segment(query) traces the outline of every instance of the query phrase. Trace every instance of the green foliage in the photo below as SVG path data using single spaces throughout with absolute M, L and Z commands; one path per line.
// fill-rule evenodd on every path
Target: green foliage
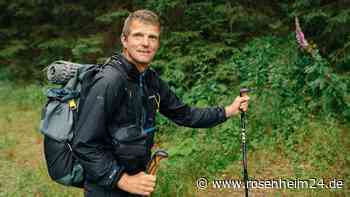
M 129 13 L 127 11 L 123 10 L 122 11 L 118 11 L 109 13 L 107 13 L 96 18 L 96 21 L 101 23 L 105 25 L 111 25 L 116 21 L 121 21 L 121 19 L 125 19 L 128 15 Z
M 97 59 L 97 57 L 101 56 L 103 52 L 100 47 L 102 43 L 102 36 L 99 34 L 87 38 L 83 38 L 78 40 L 77 43 L 72 50 L 72 53 L 75 59 L 80 60 L 86 61 L 88 60 L 92 61 Z
M 44 66 L 49 64 L 54 60 L 61 59 L 65 59 L 69 57 L 70 57 L 71 53 L 70 52 L 71 48 L 73 47 L 75 42 L 72 38 L 68 39 L 69 38 L 63 39 L 65 38 L 56 38 L 58 39 L 53 39 L 39 43 L 37 47 L 41 52 L 39 57 L 37 58 L 38 64 Z
M 243 1 L 230 2 L 224 1 L 197 1 L 191 2 L 180 0 L 172 1 L 166 0 L 134 1 L 129 3 L 116 1 L 106 1 L 102 3 L 98 1 L 81 2 L 47 1 L 2 1 L 1 11 L 3 15 L 1 19 L 1 38 L 0 57 L 7 61 L 6 67 L 13 67 L 9 70 L 18 78 L 40 80 L 38 70 L 57 58 L 72 59 L 79 61 L 88 61 L 95 62 L 102 56 L 107 56 L 118 47 L 110 45 L 111 40 L 104 35 L 99 35 L 99 43 L 92 37 L 103 32 L 112 30 L 110 34 L 120 34 L 122 21 L 130 11 L 140 8 L 147 8 L 155 11 L 161 16 L 163 29 L 165 47 L 171 47 L 171 51 L 166 48 L 158 60 L 167 60 L 177 58 L 187 54 L 191 55 L 201 53 L 195 49 L 211 45 L 210 48 L 223 48 L 227 46 L 234 47 L 242 45 L 251 37 L 269 32 L 276 34 L 284 34 L 289 31 L 292 17 L 299 15 L 307 37 L 314 41 L 320 46 L 321 54 L 340 70 L 348 71 L 349 59 L 348 51 L 349 45 L 349 9 L 340 1 L 335 3 L 319 1 L 296 1 L 292 2 L 282 1 L 277 2 L 269 1 L 264 3 Z M 230 53 L 220 55 L 221 61 L 230 58 Z M 114 35 L 112 39 L 118 39 L 118 35 Z M 31 22 L 26 22 L 29 17 Z M 87 43 L 92 40 L 92 45 Z M 197 61 L 196 57 L 191 61 Z M 202 55 L 206 57 L 209 53 Z
M 3 68 L 0 64 L 0 81 L 7 82 L 12 81 L 13 77 L 12 75 L 11 77 L 11 73 L 5 68 Z
M 26 44 L 18 40 L 13 40 L 9 45 L 0 51 L 0 54 L 1 58 L 8 58 L 13 57 L 17 55 L 22 51 L 27 49 L 27 48 Z
M 253 88 L 248 116 L 248 153 L 256 153 L 263 149 L 279 155 L 292 163 L 292 174 L 297 177 L 306 178 L 313 176 L 335 176 L 326 170 L 333 169 L 343 178 L 350 177 L 348 150 L 349 138 L 347 125 L 350 119 L 349 71 L 350 59 L 350 11 L 343 1 L 226 1 L 142 0 L 128 1 L 42 1 L 0 1 L 0 10 L 2 14 L 0 26 L 0 98 L 5 104 L 1 108 L 15 107 L 18 113 L 10 113 L 1 111 L 2 123 L 9 131 L 14 128 L 16 132 L 7 132 L 0 141 L 0 163 L 0 172 L 8 171 L 22 179 L 11 177 L 5 186 L 15 186 L 16 195 L 41 195 L 55 196 L 62 193 L 49 191 L 49 188 L 61 192 L 63 188 L 45 182 L 46 170 L 41 168 L 34 174 L 29 166 L 16 173 L 17 164 L 10 168 L 3 167 L 12 164 L 10 149 L 15 148 L 22 138 L 12 135 L 21 129 L 21 124 L 16 127 L 12 125 L 24 111 L 35 111 L 38 119 L 40 107 L 44 103 L 43 88 L 35 85 L 17 86 L 7 81 L 14 80 L 28 84 L 30 80 L 43 81 L 43 68 L 54 60 L 62 59 L 86 63 L 94 63 L 99 62 L 121 46 L 117 45 L 124 18 L 132 11 L 141 8 L 147 8 L 155 11 L 160 15 L 162 24 L 161 46 L 151 66 L 155 68 L 184 102 L 199 107 L 230 104 L 237 95 L 240 87 L 248 87 Z M 239 119 L 234 119 L 214 128 L 203 130 L 191 129 L 179 127 L 158 115 L 157 119 L 159 124 L 157 139 L 161 147 L 167 148 L 171 156 L 160 171 L 158 178 L 159 184 L 155 196 L 184 196 L 193 193 L 193 183 L 199 177 L 213 177 L 236 165 L 241 158 L 240 147 Z M 294 16 L 299 16 L 301 25 L 307 39 L 317 45 L 318 50 L 314 56 L 300 52 L 296 45 L 293 24 Z M 71 190 L 64 190 L 63 196 L 70 195 Z M 0 195 L 9 195 L 7 191 L 0 191 Z M 29 182 L 29 186 L 23 187 Z
M 349 7 L 345 1 L 338 1 L 334 2 L 330 1 L 325 3 L 320 1 L 303 1 L 295 1 L 292 6 L 292 12 L 291 16 L 299 16 L 301 19 L 303 28 L 306 32 L 306 36 L 318 44 L 321 51 L 321 55 L 328 59 L 330 59 L 332 64 L 335 64 L 337 69 L 342 70 L 349 71 L 348 63 L 349 53 L 346 53 L 350 34 L 350 12 Z

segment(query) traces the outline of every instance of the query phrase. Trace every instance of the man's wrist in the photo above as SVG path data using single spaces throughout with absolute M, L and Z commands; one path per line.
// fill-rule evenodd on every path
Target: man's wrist
M 119 179 L 116 183 L 116 187 L 120 189 L 123 187 L 125 181 L 126 181 L 128 174 L 124 172 L 125 173 L 122 173 Z
M 231 107 L 227 106 L 224 108 L 225 113 L 225 117 L 228 118 L 230 118 L 231 117 L 230 108 Z
M 234 112 L 236 111 L 232 109 L 232 106 L 227 106 L 223 109 L 225 110 L 225 117 L 228 118 L 229 118 L 237 114 L 238 114 L 238 112 Z

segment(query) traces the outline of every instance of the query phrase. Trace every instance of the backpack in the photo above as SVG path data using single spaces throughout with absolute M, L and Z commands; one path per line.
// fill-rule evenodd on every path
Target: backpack
M 78 187 L 82 188 L 85 180 L 83 167 L 82 167 L 72 149 L 71 143 L 74 137 L 74 129 L 80 109 L 84 105 L 80 100 L 80 96 L 82 92 L 86 93 L 92 85 L 93 78 L 101 69 L 103 65 L 85 64 L 80 64 L 64 61 L 55 61 L 47 67 L 47 76 L 50 83 L 62 85 L 60 88 L 49 88 L 46 93 L 48 100 L 43 109 L 40 124 L 40 130 L 44 137 L 44 151 L 49 177 L 58 183 L 68 186 Z

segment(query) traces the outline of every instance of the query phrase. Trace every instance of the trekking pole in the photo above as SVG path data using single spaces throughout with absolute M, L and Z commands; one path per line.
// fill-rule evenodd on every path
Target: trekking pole
M 248 197 L 248 180 L 247 161 L 247 154 L 246 135 L 246 116 L 245 112 L 241 110 L 240 119 L 241 132 L 242 150 L 243 156 L 242 160 L 243 168 L 243 173 L 245 188 L 245 197 Z M 250 90 L 247 88 L 244 88 L 240 89 L 240 96 L 242 97 L 247 95 L 247 94 Z
M 168 153 L 166 151 L 162 150 L 157 150 L 153 155 L 147 166 L 146 171 L 146 173 L 152 175 L 156 175 L 158 169 L 160 165 L 160 161 L 163 159 L 168 158 Z M 152 197 L 152 194 L 151 195 Z

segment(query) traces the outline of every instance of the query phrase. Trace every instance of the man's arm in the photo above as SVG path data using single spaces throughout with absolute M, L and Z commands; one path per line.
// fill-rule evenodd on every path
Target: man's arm
M 207 128 L 215 126 L 223 122 L 227 119 L 225 113 L 224 107 L 216 106 L 218 107 L 198 108 L 189 106 L 183 103 L 170 88 L 167 83 L 160 79 L 159 80 L 160 104 L 160 112 L 174 122 L 179 125 L 196 128 Z
M 117 100 L 113 100 L 117 97 L 119 87 L 113 87 L 108 79 L 102 78 L 96 82 L 85 97 L 84 105 L 80 114 L 76 129 L 76 135 L 74 138 L 73 149 L 82 165 L 89 180 L 94 182 L 98 185 L 106 187 L 115 187 L 123 171 L 123 167 L 119 166 L 112 153 L 105 150 L 103 145 L 108 137 L 107 124 L 108 119 L 112 116 L 113 106 L 113 102 L 117 102 Z
M 167 117 L 179 125 L 196 128 L 207 128 L 215 126 L 223 122 L 228 118 L 232 116 L 237 115 L 241 109 L 245 111 L 247 110 L 249 97 L 238 97 L 233 101 L 234 102 L 225 108 L 220 106 L 215 107 L 199 108 L 189 106 L 181 101 L 163 80 L 159 79 L 160 103 L 160 112 Z

